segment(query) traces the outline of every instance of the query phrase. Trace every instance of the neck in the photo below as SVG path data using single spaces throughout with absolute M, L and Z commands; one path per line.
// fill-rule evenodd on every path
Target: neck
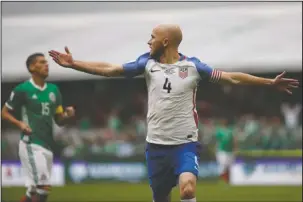
M 33 75 L 32 74 L 32 78 L 35 84 L 41 87 L 44 87 L 45 83 L 45 80 L 43 78 Z
M 177 62 L 178 61 L 179 61 L 180 56 L 177 49 L 167 49 L 167 51 L 166 49 L 161 57 L 160 55 L 160 63 L 167 64 L 172 64 Z

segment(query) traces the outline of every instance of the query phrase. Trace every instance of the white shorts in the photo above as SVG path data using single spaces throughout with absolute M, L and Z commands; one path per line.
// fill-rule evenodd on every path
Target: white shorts
M 217 161 L 219 165 L 219 173 L 222 174 L 226 169 L 230 168 L 234 160 L 234 156 L 232 152 L 217 151 L 216 156 Z
M 35 144 L 28 144 L 24 142 L 21 140 L 19 143 L 19 155 L 22 167 L 26 182 L 25 181 L 25 186 L 29 188 L 31 187 L 35 187 L 38 185 L 50 185 L 51 172 L 53 163 L 53 153 L 39 145 Z

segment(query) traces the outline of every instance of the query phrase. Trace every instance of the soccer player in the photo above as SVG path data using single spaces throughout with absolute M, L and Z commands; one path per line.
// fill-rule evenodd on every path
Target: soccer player
M 197 127 L 198 117 L 196 110 L 196 92 L 199 80 L 207 80 L 211 82 L 216 82 L 240 85 L 245 84 L 269 86 L 273 86 L 281 90 L 291 93 L 290 89 L 298 86 L 298 80 L 283 78 L 284 73 L 273 79 L 262 78 L 243 73 L 233 72 L 223 72 L 212 68 L 195 57 L 188 57 L 178 52 L 178 48 L 182 40 L 182 32 L 178 25 L 159 25 L 153 29 L 150 40 L 148 42 L 151 51 L 138 57 L 135 61 L 121 65 L 104 62 L 89 62 L 74 60 L 68 48 L 65 46 L 65 54 L 54 50 L 48 52 L 55 62 L 62 66 L 91 74 L 109 77 L 120 76 L 133 77 L 139 75 L 144 75 L 146 81 L 148 92 L 148 104 L 147 123 L 148 123 L 146 156 L 148 171 L 149 182 L 153 192 L 153 197 L 155 202 L 164 202 L 169 201 L 169 196 L 172 188 L 179 183 L 180 196 L 182 202 L 196 202 L 195 193 L 196 183 L 199 167 L 199 148 Z
M 219 170 L 220 176 L 226 183 L 229 183 L 230 172 L 230 168 L 233 162 L 234 158 L 234 153 L 236 150 L 237 144 L 236 139 L 233 128 L 227 125 L 227 120 L 223 119 L 220 122 L 218 127 L 216 131 L 216 140 L 217 144 L 216 151 L 216 158 L 219 166 Z
M 12 92 L 8 100 L 2 110 L 2 119 L 7 120 L 17 126 L 21 131 L 21 138 L 19 144 L 19 155 L 22 167 L 26 176 L 26 184 L 27 190 L 25 195 L 21 200 L 21 202 L 45 202 L 47 199 L 50 187 L 50 182 L 53 159 L 53 154 L 51 149 L 54 142 L 53 135 L 53 117 L 58 125 L 62 125 L 75 115 L 75 111 L 73 107 L 67 107 L 64 112 L 62 105 L 62 100 L 60 92 L 57 86 L 45 81 L 49 73 L 48 63 L 45 57 L 42 53 L 36 53 L 28 56 L 26 63 L 27 68 L 31 75 L 32 78 L 16 86 Z M 22 120 L 18 120 L 15 116 L 17 112 L 21 112 Z

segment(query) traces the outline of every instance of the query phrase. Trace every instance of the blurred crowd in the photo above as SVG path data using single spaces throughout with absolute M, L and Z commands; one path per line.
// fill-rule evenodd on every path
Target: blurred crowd
M 143 79 L 126 80 L 122 79 L 106 80 L 95 81 L 73 81 L 57 83 L 63 96 L 63 104 L 75 106 L 77 113 L 76 119 L 70 125 L 60 128 L 54 124 L 56 144 L 61 145 L 60 156 L 76 158 L 84 155 L 112 155 L 120 157 L 126 157 L 144 154 L 146 132 L 147 128 L 145 118 L 147 110 L 147 98 L 146 87 Z M 215 131 L 222 121 L 227 123 L 234 129 L 234 133 L 239 143 L 239 149 L 244 150 L 262 149 L 269 150 L 302 149 L 302 127 L 301 88 L 291 96 L 286 95 L 273 89 L 261 87 L 235 86 L 223 86 L 205 83 L 201 83 L 197 96 L 197 109 L 199 116 L 199 137 L 203 145 L 213 148 L 215 144 Z M 2 122 L 2 159 L 17 159 L 17 148 L 19 136 L 18 130 L 7 123 Z M 2 94 L 2 99 L 7 98 L 14 84 L 9 83 Z M 301 73 L 293 75 L 301 81 Z M 3 105 L 5 100 L 1 100 Z

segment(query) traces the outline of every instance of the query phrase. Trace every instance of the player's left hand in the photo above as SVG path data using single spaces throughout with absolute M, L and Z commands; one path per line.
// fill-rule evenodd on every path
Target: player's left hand
M 276 79 L 273 79 L 273 84 L 278 90 L 283 91 L 291 95 L 292 93 L 291 89 L 298 88 L 299 84 L 299 81 L 295 79 L 285 78 L 283 78 L 283 77 L 286 72 L 284 71 L 279 75 L 274 78 Z
M 70 106 L 68 107 L 66 107 L 65 110 L 67 117 L 68 118 L 74 117 L 75 115 L 75 111 L 74 107 Z

